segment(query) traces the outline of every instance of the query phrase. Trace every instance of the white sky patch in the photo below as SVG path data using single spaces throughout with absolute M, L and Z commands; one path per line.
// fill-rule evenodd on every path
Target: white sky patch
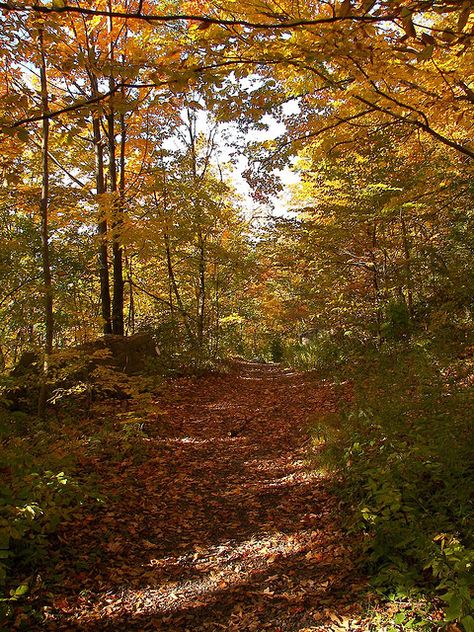
M 277 216 L 290 217 L 294 216 L 294 212 L 290 211 L 292 195 L 292 186 L 296 184 L 300 181 L 300 176 L 288 166 L 281 170 L 277 170 L 276 172 L 281 181 L 283 186 L 283 190 L 279 195 L 272 198 L 272 203 L 274 207 L 273 215 Z
M 232 138 L 232 124 L 222 127 L 223 132 L 218 143 L 218 160 L 221 165 L 225 164 L 231 165 L 231 169 L 226 169 L 227 174 L 236 191 L 241 198 L 244 214 L 249 218 L 256 215 L 291 216 L 289 209 L 291 201 L 291 186 L 299 182 L 299 176 L 288 166 L 283 169 L 269 170 L 266 177 L 278 179 L 283 187 L 279 195 L 271 196 L 267 204 L 258 203 L 252 197 L 251 188 L 243 174 L 249 165 L 247 158 L 241 153 L 235 155 L 236 148 L 228 138 Z M 267 129 L 255 129 L 245 135 L 244 144 L 269 140 L 274 140 L 285 135 L 286 127 L 284 123 L 278 120 L 270 114 L 265 114 L 259 122 L 265 125 Z M 204 134 L 208 128 L 208 116 L 206 110 L 197 113 L 198 126 Z M 182 144 L 176 136 L 166 140 L 162 147 L 170 150 L 183 149 Z M 300 110 L 297 101 L 290 101 L 282 107 L 285 115 L 295 114 Z M 185 116 L 183 111 L 183 122 Z

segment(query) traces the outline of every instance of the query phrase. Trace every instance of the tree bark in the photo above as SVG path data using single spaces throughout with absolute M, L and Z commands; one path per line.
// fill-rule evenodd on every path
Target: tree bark
M 198 317 L 197 320 L 198 329 L 197 334 L 197 339 L 199 355 L 202 356 L 204 341 L 205 318 L 206 296 L 206 284 L 205 271 L 206 261 L 205 244 L 201 228 L 198 235 L 199 263 L 198 267 L 199 273 L 198 289 L 197 312 Z
M 404 254 L 407 289 L 407 301 L 410 318 L 413 319 L 414 314 L 413 303 L 413 283 L 411 265 L 411 255 L 407 229 L 405 220 L 402 209 L 400 212 L 400 219 L 402 231 L 402 237 Z
M 97 231 L 99 238 L 98 258 L 99 266 L 101 309 L 101 313 L 103 322 L 103 334 L 112 334 L 110 288 L 107 237 L 108 230 L 107 219 L 101 211 L 97 227 Z M 95 151 L 96 167 L 96 192 L 99 197 L 106 192 L 105 182 L 103 150 L 101 135 L 100 119 L 94 116 L 93 121 L 93 134 Z
M 214 268 L 215 296 L 215 337 L 214 356 L 217 357 L 219 356 L 220 338 L 220 295 L 219 272 L 219 268 L 216 260 Z
M 171 248 L 169 235 L 165 231 L 164 236 L 165 249 L 166 255 L 167 269 L 169 282 L 176 300 L 178 310 L 182 317 L 184 326 L 190 342 L 191 344 L 195 344 L 195 338 L 189 322 L 189 317 L 184 307 L 174 271 L 171 252 Z M 170 306 L 173 310 L 172 303 L 170 300 Z
M 43 116 L 42 125 L 42 181 L 40 205 L 42 275 L 44 298 L 44 319 L 45 329 L 43 369 L 38 402 L 38 413 L 40 417 L 44 418 L 46 414 L 47 394 L 47 383 L 49 372 L 50 357 L 52 353 L 54 329 L 53 300 L 53 293 L 50 260 L 49 233 L 49 145 L 50 127 L 48 115 L 49 111 L 49 99 L 47 77 L 47 66 L 44 45 L 43 32 L 40 28 L 38 38 L 41 61 L 40 72 L 42 112 Z
M 376 312 L 377 335 L 379 344 L 382 342 L 382 317 L 380 295 L 379 274 L 377 260 L 375 253 L 377 246 L 377 225 L 375 221 L 371 227 L 372 239 L 372 247 L 370 251 L 370 255 L 372 262 L 372 274 L 374 293 Z
M 117 178 L 116 150 L 115 131 L 115 113 L 111 96 L 109 106 L 109 111 L 107 115 L 107 128 L 109 163 L 109 169 L 110 191 L 112 195 L 112 245 L 113 267 L 113 288 L 112 311 L 112 332 L 117 335 L 124 336 L 124 317 L 123 313 L 124 301 L 123 258 L 123 252 L 120 242 L 121 234 L 120 201 L 118 193 Z M 112 16 L 109 20 L 110 48 L 110 62 L 113 66 L 114 58 L 114 43 L 112 37 Z M 112 70 L 109 79 L 109 91 L 115 92 L 115 81 Z
M 129 303 L 128 318 L 127 329 L 132 336 L 135 332 L 135 304 L 134 289 L 133 280 L 132 257 L 126 257 L 127 270 L 128 274 L 129 296 Z
M 173 294 L 176 300 L 177 310 L 180 315 L 190 343 L 194 347 L 196 342 L 195 335 L 192 329 L 192 319 L 185 309 L 177 282 L 173 266 L 171 242 L 170 236 L 167 230 L 163 230 L 163 237 L 165 249 L 168 278 L 170 289 L 170 302 L 169 300 L 171 314 L 173 314 L 174 308 L 172 298 Z M 168 211 L 168 196 L 166 174 L 165 167 L 163 163 L 163 220 L 165 221 Z M 160 204 L 155 192 L 154 199 L 158 213 L 160 214 Z

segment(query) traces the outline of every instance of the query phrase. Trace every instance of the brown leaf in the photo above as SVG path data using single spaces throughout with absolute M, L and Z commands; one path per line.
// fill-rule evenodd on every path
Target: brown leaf
M 412 20 L 411 15 L 402 18 L 402 24 L 406 34 L 410 37 L 416 38 L 417 34 L 414 26 Z
M 352 9 L 351 0 L 343 0 L 340 7 L 339 14 L 341 17 L 345 17 L 351 14 Z
M 462 8 L 462 10 L 459 16 L 457 27 L 459 31 L 462 31 L 468 22 L 470 14 L 471 8 L 471 3 L 469 2 L 464 2 Z

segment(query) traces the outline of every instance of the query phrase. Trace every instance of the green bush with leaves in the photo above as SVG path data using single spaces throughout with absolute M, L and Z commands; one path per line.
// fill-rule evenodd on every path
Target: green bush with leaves
M 274 338 L 270 344 L 270 352 L 272 361 L 278 363 L 282 361 L 284 356 L 284 351 L 281 339 L 279 338 Z
M 412 325 L 409 310 L 407 304 L 403 301 L 390 301 L 385 308 L 384 321 L 381 328 L 383 337 L 389 340 L 401 340 L 409 336 L 412 328 Z
M 461 621 L 466 630 L 474 630 L 472 591 L 474 584 L 474 526 L 472 505 L 474 486 L 474 443 L 471 412 L 474 408 L 474 388 L 461 388 L 445 377 L 446 371 L 432 354 L 420 348 L 403 353 L 399 350 L 383 353 L 354 372 L 354 397 L 338 417 L 320 420 L 316 427 L 316 440 L 323 441 L 322 458 L 326 464 L 340 472 L 338 488 L 350 508 L 351 529 L 366 533 L 364 558 L 378 588 L 408 595 L 421 589 L 434 589 L 446 603 L 446 619 Z
M 316 337 L 312 339 L 306 344 L 295 344 L 286 351 L 285 358 L 286 363 L 295 368 L 302 370 L 311 370 L 315 369 L 325 371 L 332 371 L 343 365 L 352 355 L 358 351 L 361 345 L 349 335 L 334 334 L 322 331 Z
M 292 366 L 303 371 L 310 371 L 314 369 L 330 370 L 335 368 L 341 364 L 345 358 L 345 350 L 339 341 L 334 341 L 329 334 L 319 337 L 305 344 L 298 344 L 293 346 L 287 353 L 287 362 Z
M 65 447 L 64 440 L 53 438 L 53 430 L 45 428 L 39 421 L 24 414 L 21 420 L 21 432 L 18 434 L 17 414 L 2 410 L 0 429 L 0 445 L 2 453 L 0 484 L 0 591 L 4 596 L 0 600 L 0 613 L 8 613 L 11 604 L 27 593 L 29 581 L 39 560 L 46 554 L 49 537 L 61 523 L 74 515 L 91 496 L 91 487 L 76 478 L 74 464 Z
M 20 565 L 29 565 L 43 554 L 47 535 L 55 530 L 60 522 L 68 517 L 78 504 L 80 495 L 77 483 L 70 480 L 63 471 L 56 473 L 48 470 L 40 473 L 32 472 L 24 472 L 20 480 L 13 486 L 2 486 L 0 493 L 0 546 L 2 561 L 0 568 L 0 583 L 6 582 L 9 563 L 13 561 Z

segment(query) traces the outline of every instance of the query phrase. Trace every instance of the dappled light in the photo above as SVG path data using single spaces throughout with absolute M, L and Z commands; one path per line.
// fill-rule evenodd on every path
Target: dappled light
M 474 632 L 474 431 L 474 373 L 473 0 L 0 0 L 0 601 L 0 629 L 14 632 L 73 631 L 148 632 Z
M 317 411 L 334 409 L 334 397 L 329 388 L 316 389 L 311 402 L 307 403 L 306 379 L 302 377 L 296 394 L 284 371 L 272 366 L 235 364 L 231 375 L 170 381 L 155 406 L 167 411 L 179 436 L 151 439 L 153 450 L 141 464 L 128 463 L 118 474 L 112 462 L 93 463 L 101 473 L 103 494 L 116 496 L 114 504 L 84 518 L 88 525 L 87 531 L 65 526 L 58 536 L 66 550 L 81 552 L 81 591 L 77 593 L 76 578 L 57 588 L 46 608 L 50 630 L 66 625 L 75 630 L 90 627 L 141 629 L 145 621 L 162 629 L 208 629 L 261 626 L 290 625 L 289 621 L 331 621 L 330 604 L 338 603 L 339 613 L 359 625 L 360 609 L 356 595 L 366 589 L 365 580 L 355 572 L 350 539 L 335 526 L 336 512 L 335 499 L 326 491 L 323 476 L 307 466 L 300 443 L 305 424 Z M 227 429 L 243 406 L 252 419 L 237 438 L 228 438 Z M 117 488 L 117 480 L 123 479 L 125 487 Z M 252 375 L 259 380 L 246 380 Z

